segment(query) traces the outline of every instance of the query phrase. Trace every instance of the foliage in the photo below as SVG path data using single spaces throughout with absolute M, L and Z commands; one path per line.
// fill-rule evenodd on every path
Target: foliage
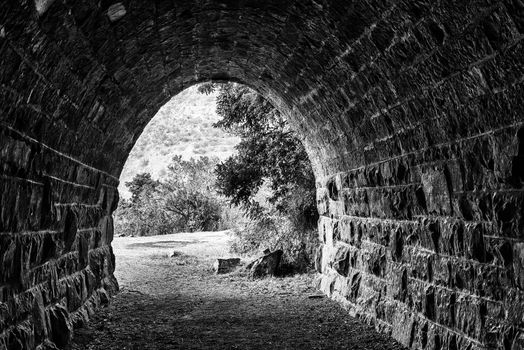
M 121 233 L 132 235 L 155 235 L 191 231 L 208 231 L 222 229 L 222 217 L 224 202 L 213 188 L 215 176 L 213 170 L 218 160 L 205 157 L 197 159 L 183 160 L 181 156 L 175 156 L 169 166 L 165 180 L 160 181 L 152 179 L 149 173 L 137 174 L 132 181 L 125 183 L 132 195 L 131 200 L 122 200 L 118 209 L 115 214 L 116 231 Z
M 208 231 L 219 229 L 221 206 L 221 202 L 213 188 L 214 180 L 214 174 L 213 169 L 217 161 L 207 157 L 203 157 L 186 161 L 179 156 L 175 156 L 172 163 L 168 167 L 168 176 L 166 181 L 161 185 L 164 196 L 164 204 L 165 210 L 169 212 L 174 216 L 180 218 L 185 226 L 186 230 L 193 231 L 199 230 Z
M 153 178 L 164 179 L 167 171 L 167 165 L 171 162 L 171 158 L 177 154 L 182 155 L 184 159 L 197 158 L 201 156 L 217 157 L 221 159 L 225 159 L 234 152 L 234 146 L 240 139 L 212 126 L 219 118 L 215 111 L 216 101 L 216 93 L 204 95 L 197 92 L 198 86 L 193 86 L 179 93 L 164 105 L 147 125 L 135 144 L 120 176 L 121 180 L 120 192 L 125 199 L 130 196 L 125 185 L 126 182 L 130 182 L 137 173 L 144 172 L 150 173 Z
M 254 91 L 246 87 L 235 84 L 229 84 L 221 88 L 217 101 L 217 113 L 223 118 L 214 125 L 241 137 L 241 141 L 236 147 L 238 154 L 230 157 L 217 167 L 217 184 L 220 192 L 227 196 L 235 204 L 249 205 L 250 201 L 258 191 L 265 180 L 269 180 L 272 193 L 269 201 L 277 203 L 285 199 L 287 194 L 298 188 L 315 190 L 315 180 L 308 157 L 302 144 L 289 127 L 283 116 L 266 100 Z M 284 211 L 287 205 L 281 202 Z
M 125 183 L 129 190 L 131 194 L 131 202 L 137 202 L 140 198 L 143 191 L 152 192 L 156 189 L 159 184 L 159 182 L 152 179 L 151 174 L 147 173 L 139 173 L 130 181 Z
M 312 250 L 316 243 L 315 229 L 318 216 L 316 208 L 314 175 L 303 145 L 290 128 L 285 119 L 271 103 L 249 88 L 235 84 L 215 85 L 205 88 L 219 90 L 217 101 L 217 113 L 223 118 L 214 125 L 240 137 L 242 141 L 236 146 L 237 154 L 218 164 L 216 170 L 218 191 L 229 199 L 232 204 L 242 206 L 251 220 L 237 230 L 237 239 L 232 248 L 239 252 L 250 252 L 267 248 L 274 249 L 283 248 L 290 263 L 302 268 L 311 263 Z

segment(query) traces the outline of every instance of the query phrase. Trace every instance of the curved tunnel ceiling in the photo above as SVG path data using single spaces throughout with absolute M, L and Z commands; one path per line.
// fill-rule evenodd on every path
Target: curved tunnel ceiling
M 15 89 L 14 96 L 7 96 L 6 105 L 36 110 L 39 118 L 52 120 L 61 132 L 44 136 L 38 126 L 18 125 L 13 128 L 93 166 L 118 175 L 132 146 L 146 124 L 165 101 L 191 84 L 214 79 L 239 81 L 254 88 L 270 99 L 286 114 L 302 136 L 318 175 L 345 171 L 485 132 L 493 123 L 483 121 L 465 107 L 466 100 L 476 104 L 489 90 L 497 92 L 497 75 L 504 75 L 504 68 L 491 68 L 501 50 L 508 48 L 508 55 L 518 57 L 520 45 L 509 44 L 518 38 L 520 22 L 511 20 L 511 9 L 488 2 L 482 4 L 445 2 L 436 5 L 415 1 L 287 1 L 172 1 L 66 1 L 38 0 L 19 3 L 8 2 L 0 20 L 5 61 L 2 80 Z M 28 106 L 20 107 L 16 99 L 28 99 Z M 31 117 L 30 123 L 47 123 Z M 501 125 L 511 125 L 509 116 Z
M 61 92 L 71 105 L 64 133 L 76 133 L 74 145 L 91 150 L 90 140 L 82 136 L 87 133 L 103 133 L 103 153 L 108 157 L 102 165 L 97 155 L 85 161 L 117 175 L 134 142 L 153 115 L 169 98 L 192 84 L 210 80 L 232 80 L 247 84 L 272 100 L 290 119 L 304 139 L 314 164 L 320 166 L 318 159 L 346 148 L 348 141 L 341 130 L 338 135 L 331 119 L 337 119 L 350 100 L 340 100 L 337 106 L 327 96 L 338 92 L 333 84 L 348 80 L 356 73 L 340 58 L 347 54 L 348 44 L 359 39 L 367 23 L 351 19 L 363 11 L 368 11 L 366 19 L 370 22 L 381 9 L 377 4 L 335 6 L 326 2 L 279 1 L 131 1 L 120 3 L 89 1 L 44 2 L 36 16 L 22 28 L 9 23 L 9 16 L 5 21 L 4 27 L 11 46 L 30 61 L 39 61 L 36 70 Z M 25 37 L 26 28 L 36 29 L 36 35 Z M 12 7 L 11 11 L 30 11 L 29 3 L 25 9 Z M 100 144 L 100 135 L 91 138 Z M 57 148 L 65 146 L 62 139 Z M 334 75 L 333 66 L 338 66 Z

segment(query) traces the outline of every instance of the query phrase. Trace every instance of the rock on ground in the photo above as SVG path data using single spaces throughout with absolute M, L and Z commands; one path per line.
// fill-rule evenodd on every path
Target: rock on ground
M 283 253 L 283 250 L 277 250 L 273 252 L 270 252 L 251 263 L 250 274 L 251 278 L 259 278 L 267 276 L 274 276 L 278 271 Z
M 232 272 L 240 263 L 241 258 L 218 258 L 213 265 L 213 267 L 214 271 L 218 274 L 224 274 Z

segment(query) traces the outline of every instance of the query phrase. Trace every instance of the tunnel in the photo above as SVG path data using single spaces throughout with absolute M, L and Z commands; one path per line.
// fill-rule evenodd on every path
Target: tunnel
M 349 0 L 150 0 L 6 0 L 0 8 L 0 350 L 63 348 L 70 342 L 74 328 L 82 325 L 119 290 L 114 271 L 112 214 L 117 205 L 119 176 L 130 150 L 148 122 L 165 102 L 188 86 L 207 81 L 235 81 L 250 86 L 272 102 L 285 115 L 305 145 L 316 175 L 320 243 L 316 257 L 321 290 L 355 315 L 412 349 L 452 350 L 495 349 L 524 349 L 524 145 L 524 42 L 524 4 L 519 0 Z

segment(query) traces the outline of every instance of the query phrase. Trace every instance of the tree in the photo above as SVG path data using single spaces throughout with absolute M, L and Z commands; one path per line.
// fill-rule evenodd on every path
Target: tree
M 150 192 L 154 191 L 159 184 L 159 182 L 152 179 L 150 173 L 140 173 L 136 174 L 132 181 L 125 183 L 129 190 L 132 195 L 131 200 L 134 204 L 138 201 L 141 194 L 144 190 Z
M 122 200 L 115 215 L 116 231 L 126 234 L 143 236 L 202 230 L 208 231 L 222 228 L 223 200 L 214 189 L 214 168 L 218 160 L 205 157 L 197 159 L 184 160 L 179 156 L 175 156 L 168 167 L 168 171 L 165 181 L 153 180 L 148 173 L 137 174 L 132 181 L 126 183 L 132 195 L 130 201 Z
M 162 185 L 162 190 L 165 195 L 165 209 L 174 215 L 179 217 L 182 225 L 189 231 L 204 230 L 204 231 L 215 230 L 219 227 L 222 201 L 218 198 L 218 194 L 214 188 L 214 168 L 218 160 L 205 157 L 201 157 L 197 159 L 191 158 L 189 161 L 183 160 L 181 156 L 175 156 L 168 168 L 168 176 L 166 181 Z
M 217 184 L 219 191 L 231 199 L 234 204 L 249 204 L 264 182 L 264 180 L 269 180 L 272 193 L 270 200 L 278 204 L 287 197 L 290 192 L 298 188 L 315 190 L 315 180 L 311 165 L 304 147 L 290 128 L 282 115 L 266 100 L 253 90 L 237 84 L 227 84 L 221 88 L 217 102 L 217 113 L 223 118 L 214 125 L 222 128 L 241 137 L 241 141 L 237 147 L 238 155 L 231 157 L 217 167 Z
M 291 129 L 285 119 L 272 104 L 250 88 L 236 84 L 207 85 L 203 92 L 213 89 L 218 89 L 217 112 L 222 119 L 214 125 L 241 137 L 241 141 L 236 147 L 238 154 L 217 165 L 216 171 L 218 191 L 229 199 L 232 204 L 242 206 L 253 221 L 240 235 L 240 245 L 245 245 L 255 249 L 264 244 L 268 244 L 268 231 L 274 238 L 272 244 L 288 249 L 288 255 L 299 247 L 293 259 L 298 259 L 296 255 L 307 255 L 306 260 L 310 261 L 309 256 L 314 245 L 316 224 L 318 219 L 315 196 L 316 192 L 314 175 L 305 148 Z M 266 183 L 271 191 L 266 197 L 269 205 L 255 199 Z

